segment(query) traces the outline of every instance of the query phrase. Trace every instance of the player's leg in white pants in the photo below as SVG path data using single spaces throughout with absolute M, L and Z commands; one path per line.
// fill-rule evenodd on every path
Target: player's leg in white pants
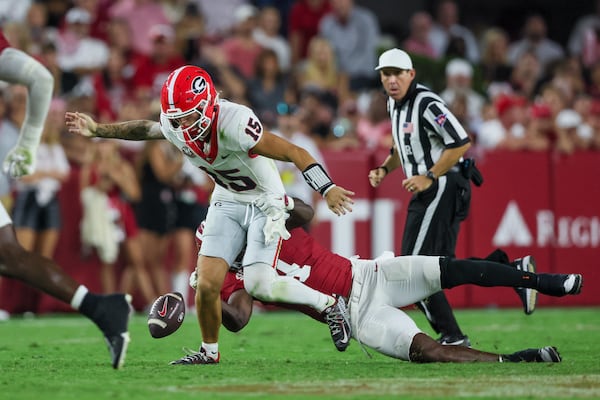
M 291 277 L 279 275 L 273 267 L 265 263 L 257 262 L 244 267 L 244 285 L 247 292 L 257 299 L 270 302 L 278 302 L 294 304 L 306 305 L 311 307 L 321 313 L 327 307 L 330 297 L 311 288 Z
M 369 312 L 361 313 L 361 319 L 357 325 L 358 329 L 352 335 L 361 343 L 383 354 L 406 361 L 410 360 L 409 355 L 412 342 L 415 335 L 422 332 L 411 318 L 401 310 L 387 305 L 379 305 L 381 306 L 369 308 Z

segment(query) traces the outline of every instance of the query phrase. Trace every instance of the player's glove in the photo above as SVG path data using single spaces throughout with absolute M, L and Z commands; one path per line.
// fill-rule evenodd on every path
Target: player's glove
M 197 281 L 198 279 L 196 270 L 194 268 L 194 270 L 190 275 L 189 279 L 189 283 L 190 287 L 196 290 L 197 286 Z
M 291 236 L 285 227 L 285 222 L 289 215 L 286 211 L 294 209 L 294 203 L 292 198 L 284 194 L 264 193 L 255 200 L 254 203 L 258 208 L 266 214 L 267 218 L 263 231 L 265 238 L 265 244 L 268 245 L 282 237 L 285 241 Z
M 254 203 L 259 209 L 269 216 L 274 216 L 278 215 L 279 211 L 284 211 L 284 212 L 292 210 L 294 207 L 294 203 L 293 199 L 285 194 L 264 193 L 255 200 Z
M 277 240 L 281 237 L 281 238 L 285 240 L 289 239 L 291 235 L 287 230 L 285 226 L 286 219 L 289 215 L 285 211 L 281 210 L 275 213 L 266 216 L 266 221 L 264 226 L 263 231 L 265 238 L 265 244 L 268 245 Z
M 3 172 L 12 178 L 18 178 L 33 173 L 35 169 L 36 157 L 36 149 L 17 145 L 7 155 L 3 163 Z

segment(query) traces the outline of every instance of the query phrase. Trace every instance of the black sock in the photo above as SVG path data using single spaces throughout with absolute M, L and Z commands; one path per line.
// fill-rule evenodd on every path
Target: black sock
M 83 300 L 79 309 L 82 314 L 87 317 L 94 321 L 95 321 L 94 315 L 101 296 L 88 292 L 85 296 Z
M 460 285 L 467 284 L 473 284 L 486 287 L 502 286 L 511 287 L 536 288 L 538 284 L 538 279 L 536 274 L 518 270 L 510 266 L 485 260 L 440 258 L 441 284 L 442 288 L 447 289 Z
M 506 355 L 502 355 L 502 358 L 510 362 L 531 362 L 535 361 L 536 353 L 532 352 L 533 351 L 523 350 L 525 351 L 520 351 L 510 354 Z

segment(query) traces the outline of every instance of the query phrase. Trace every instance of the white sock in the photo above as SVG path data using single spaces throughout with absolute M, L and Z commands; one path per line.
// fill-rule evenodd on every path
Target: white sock
M 218 356 L 218 343 L 208 343 L 202 342 L 202 346 L 201 347 L 205 349 L 207 355 L 211 357 L 216 359 Z
M 77 289 L 72 298 L 70 304 L 73 309 L 78 310 L 80 310 L 79 309 L 84 298 L 87 294 L 88 290 L 84 285 L 80 285 Z

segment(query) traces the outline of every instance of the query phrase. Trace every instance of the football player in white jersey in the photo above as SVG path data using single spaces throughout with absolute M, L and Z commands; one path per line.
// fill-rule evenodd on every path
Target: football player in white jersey
M 198 284 L 196 295 L 196 307 L 203 340 L 198 352 L 180 360 L 180 364 L 211 364 L 219 362 L 218 335 L 221 319 L 220 290 L 228 269 L 244 246 L 246 250 L 243 260 L 246 290 L 255 297 L 264 300 L 306 305 L 324 314 L 337 349 L 343 351 L 347 347 L 350 329 L 343 299 L 311 289 L 293 278 L 278 276 L 274 268 L 282 238 L 287 239 L 290 235 L 285 229 L 286 210 L 293 207 L 291 200 L 285 195 L 283 185 L 273 160 L 292 162 L 301 170 L 308 184 L 323 195 L 331 211 L 340 216 L 351 210 L 353 192 L 335 185 L 320 164 L 305 150 L 268 131 L 264 131 L 261 123 L 249 107 L 219 99 L 211 78 L 207 72 L 197 66 L 184 66 L 170 73 L 162 88 L 160 122 L 142 120 L 108 124 L 98 124 L 87 115 L 75 112 L 67 112 L 65 118 L 70 132 L 90 137 L 118 138 L 132 140 L 167 139 L 180 149 L 192 163 L 210 175 L 216 184 L 207 216 L 203 242 L 197 261 Z

